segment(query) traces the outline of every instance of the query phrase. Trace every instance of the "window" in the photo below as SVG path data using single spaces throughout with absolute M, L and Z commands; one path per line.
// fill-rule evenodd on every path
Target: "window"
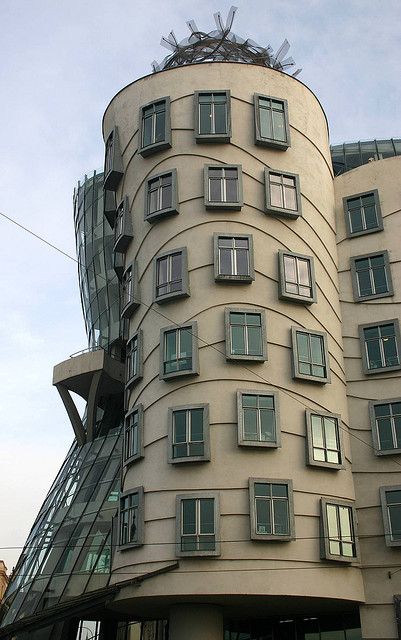
M 124 252 L 128 246 L 133 237 L 131 218 L 129 207 L 128 197 L 125 197 L 117 208 L 114 231 L 114 246 L 113 250 L 119 252 Z
M 293 504 L 292 480 L 275 480 L 260 478 L 249 478 L 250 505 L 251 531 L 251 539 L 256 540 L 288 541 L 294 539 L 295 535 Z
M 205 404 L 194 404 L 170 408 L 168 416 L 169 432 L 169 462 L 172 463 L 200 461 L 210 460 L 209 419 L 209 406 Z
M 144 456 L 143 443 L 143 408 L 142 404 L 138 404 L 125 415 L 124 437 L 123 452 L 124 463 L 132 462 L 143 457 Z
M 288 120 L 288 104 L 286 100 L 255 94 L 254 97 L 255 119 L 255 144 L 264 146 L 286 150 L 290 145 L 290 134 Z
M 172 169 L 171 171 L 151 177 L 146 181 L 145 194 L 145 212 L 144 219 L 150 222 L 172 215 L 178 214 L 177 173 L 176 169 Z
M 143 544 L 144 518 L 144 490 L 142 486 L 134 489 L 129 492 L 123 493 L 120 498 L 119 527 L 119 543 L 121 547 L 127 546 L 139 546 Z
M 322 525 L 321 552 L 322 559 L 350 562 L 358 558 L 359 553 L 356 535 L 356 519 L 354 505 L 348 501 L 340 501 L 333 499 L 327 499 L 321 498 Z
M 306 410 L 306 417 L 307 439 L 307 464 L 314 466 L 325 467 L 335 469 L 343 469 L 342 458 L 341 417 L 337 414 L 325 413 L 316 413 Z
M 217 91 L 215 92 L 195 92 L 195 138 L 197 143 L 206 142 L 230 142 L 231 132 L 230 91 Z
M 116 204 L 116 195 L 114 191 L 104 189 L 103 198 L 103 209 L 104 215 L 107 220 L 109 224 L 112 228 L 114 227 L 117 207 Z
M 401 546 L 401 485 L 381 487 L 380 492 L 382 508 L 386 546 Z
M 170 97 L 163 97 L 156 101 L 141 107 L 140 112 L 140 145 L 139 152 L 143 158 L 154 153 L 171 147 L 170 101 Z
M 253 250 L 253 239 L 251 235 L 226 235 L 214 234 L 214 272 L 216 281 L 251 282 L 254 280 Z
M 110 133 L 106 140 L 105 147 L 104 178 L 104 189 L 106 190 L 115 191 L 117 188 L 123 175 L 123 167 L 117 126 Z
M 263 392 L 248 390 L 237 391 L 238 433 L 238 444 L 242 446 L 263 447 L 277 447 L 281 446 L 280 436 L 278 395 L 275 391 Z
M 126 358 L 126 388 L 128 388 L 135 384 L 142 377 L 143 361 L 143 334 L 140 328 L 131 338 L 127 343 Z
M 139 305 L 139 295 L 137 281 L 136 263 L 131 263 L 126 269 L 123 274 L 122 280 L 121 303 L 121 316 L 128 319 Z
M 317 297 L 314 271 L 313 258 L 309 256 L 283 251 L 279 251 L 279 298 L 309 304 L 316 302 Z
M 299 183 L 299 175 L 290 173 L 281 173 L 265 169 L 266 212 L 281 215 L 292 218 L 298 218 L 301 214 L 301 201 Z
M 178 495 L 176 499 L 176 520 L 177 524 L 176 555 L 181 556 L 193 555 L 202 556 L 216 556 L 220 555 L 219 531 L 219 498 L 217 493 L 213 492 L 202 492 L 202 494 L 190 494 Z
M 400 369 L 400 337 L 399 324 L 397 318 L 378 325 L 374 323 L 359 326 L 359 334 L 361 343 L 362 357 L 362 366 L 365 374 L 378 373 L 385 371 L 391 371 Z
M 161 354 L 159 379 L 166 379 L 188 375 L 195 375 L 199 373 L 198 356 L 197 322 L 191 322 L 179 327 L 173 326 L 161 329 L 160 338 L 160 350 Z
M 263 361 L 267 360 L 266 329 L 264 312 L 250 309 L 225 309 L 225 316 L 226 344 L 226 358 L 230 360 L 240 360 Z
M 166 301 L 176 298 L 189 296 L 189 287 L 187 257 L 187 248 L 181 248 L 173 251 L 165 252 L 154 258 L 154 282 L 155 300 L 160 303 Z
M 204 169 L 205 187 L 205 207 L 209 209 L 240 210 L 243 204 L 242 185 L 242 169 L 240 165 L 231 165 L 227 166 L 213 165 L 206 165 Z
M 373 441 L 376 455 L 381 455 L 401 453 L 401 398 L 387 400 L 375 401 L 369 401 L 369 409 Z
M 343 198 L 347 236 L 357 236 L 379 231 L 383 229 L 383 223 L 380 206 L 378 191 L 373 189 L 372 191 L 355 195 L 351 197 Z
M 384 297 L 393 295 L 393 291 L 388 253 L 389 252 L 385 251 L 371 254 L 358 256 L 350 258 L 352 284 L 353 286 L 354 300 L 360 301 Z
M 328 364 L 328 359 L 327 338 L 325 333 L 316 331 L 312 332 L 299 329 L 292 326 L 293 369 L 293 377 L 318 382 L 325 383 L 330 382 L 330 372 Z

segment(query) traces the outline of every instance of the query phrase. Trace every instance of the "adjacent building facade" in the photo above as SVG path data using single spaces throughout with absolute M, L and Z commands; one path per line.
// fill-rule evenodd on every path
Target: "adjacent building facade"
M 369 142 L 371 156 L 358 160 L 347 145 L 330 151 L 326 116 L 313 92 L 278 65 L 244 64 L 232 54 L 198 64 L 177 63 L 129 84 L 113 98 L 104 115 L 105 173 L 85 179 L 75 193 L 75 217 L 82 298 L 90 349 L 56 366 L 53 377 L 74 429 L 76 440 L 33 528 L 6 596 L 0 637 L 41 640 L 86 638 L 85 629 L 98 639 L 244 640 L 397 638 L 398 595 L 401 591 L 401 406 L 400 373 L 401 230 L 400 140 Z M 87 399 L 87 411 L 81 420 L 72 401 L 71 390 Z

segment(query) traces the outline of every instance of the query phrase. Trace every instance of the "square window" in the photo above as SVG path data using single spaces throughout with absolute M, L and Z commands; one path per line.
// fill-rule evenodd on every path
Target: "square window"
M 380 491 L 385 537 L 386 545 L 390 547 L 399 546 L 401 545 L 401 485 L 382 487 L 381 486 Z
M 227 308 L 225 312 L 226 355 L 227 360 L 236 360 L 265 361 L 267 358 L 267 349 L 266 332 L 265 315 L 263 311 L 251 309 L 235 309 Z
M 231 132 L 230 91 L 199 92 L 195 92 L 195 138 L 197 143 L 208 142 L 215 142 L 226 143 L 230 142 Z
M 205 186 L 204 198 L 206 209 L 235 210 L 240 210 L 243 204 L 242 183 L 242 170 L 241 165 L 205 165 L 204 172 Z
M 249 478 L 251 534 L 251 539 L 256 540 L 277 541 L 289 541 L 295 538 L 292 480 L 282 480 L 259 478 Z
M 321 546 L 321 555 L 322 559 L 339 561 L 344 562 L 352 562 L 358 559 L 359 554 L 358 543 L 356 533 L 356 518 L 355 509 L 352 502 L 348 501 L 341 501 L 333 499 L 327 499 L 321 498 L 321 525 L 322 529 Z
M 163 97 L 156 101 L 140 107 L 140 143 L 138 152 L 142 157 L 146 157 L 156 152 L 171 148 L 171 133 L 170 110 L 170 97 Z
M 177 298 L 189 296 L 189 280 L 188 275 L 187 252 L 187 248 L 180 248 L 175 250 L 162 253 L 154 258 L 154 291 L 155 301 L 159 303 Z
M 178 206 L 177 173 L 176 169 L 172 169 L 171 171 L 164 173 L 152 176 L 146 180 L 145 191 L 145 210 L 144 219 L 151 223 L 156 220 L 173 215 L 178 214 L 179 210 Z
M 288 119 L 288 105 L 287 100 L 276 98 L 269 96 L 254 94 L 255 128 L 255 141 L 257 145 L 273 148 L 285 150 L 290 146 L 290 133 Z
M 238 443 L 240 446 L 263 447 L 272 447 L 276 448 L 281 446 L 278 393 L 274 391 L 264 391 L 242 390 L 237 392 L 238 437 Z
M 372 323 L 359 326 L 359 335 L 361 344 L 363 373 L 367 374 L 372 374 L 397 370 L 401 368 L 400 359 L 400 345 L 401 343 L 398 319 L 393 319 L 380 324 Z
M 104 178 L 104 190 L 116 191 L 119 184 L 124 173 L 118 133 L 118 129 L 116 126 L 110 133 L 106 140 L 105 147 Z
M 126 388 L 130 388 L 132 386 L 143 376 L 143 336 L 142 329 L 139 329 L 130 339 L 127 343 L 126 354 Z
M 385 297 L 393 295 L 393 291 L 388 251 L 383 251 L 370 254 L 356 256 L 350 258 L 351 274 L 354 298 L 355 301 L 361 301 Z
M 214 272 L 216 281 L 237 282 L 249 283 L 254 280 L 253 249 L 253 237 L 250 235 L 240 235 L 218 234 L 214 233 Z
M 219 495 L 215 492 L 201 492 L 203 493 L 178 495 L 176 498 L 176 523 L 177 527 L 176 538 L 176 556 L 220 556 L 219 527 L 220 512 L 219 509 Z
M 301 214 L 301 199 L 299 181 L 299 177 L 297 174 L 276 172 L 265 168 L 265 183 L 266 209 L 267 213 L 293 218 L 298 218 Z
M 326 383 L 330 382 L 330 371 L 328 363 L 327 335 L 323 332 L 313 331 L 313 332 L 292 327 L 293 372 L 293 377 L 315 382 Z
M 344 468 L 342 462 L 343 457 L 342 448 L 341 425 L 341 416 L 337 414 L 325 413 L 317 413 L 307 410 L 306 415 L 307 443 L 307 464 L 313 466 L 324 467 L 334 469 L 339 469 Z
M 117 207 L 114 230 L 114 244 L 113 251 L 118 252 L 125 252 L 133 237 L 132 226 L 128 197 L 126 196 Z
M 284 251 L 279 251 L 278 255 L 279 263 L 279 298 L 283 299 L 306 304 L 313 304 L 317 299 L 313 257 Z
M 139 291 L 137 281 L 137 274 L 136 263 L 132 262 L 125 270 L 122 277 L 121 304 L 121 315 L 123 318 L 127 318 L 131 317 L 133 313 L 140 303 L 139 298 Z
M 347 237 L 353 237 L 383 230 L 383 223 L 378 192 L 376 189 L 371 191 L 343 198 L 343 202 L 345 214 L 345 218 L 347 233 Z
M 119 516 L 119 543 L 120 547 L 136 547 L 144 544 L 144 490 L 142 486 L 124 493 L 120 495 Z
M 197 322 L 190 322 L 186 324 L 178 327 L 174 325 L 160 330 L 160 369 L 159 378 L 165 380 L 183 376 L 199 374 L 198 351 Z
M 123 451 L 123 461 L 125 465 L 144 457 L 143 436 L 143 404 L 138 404 L 131 409 L 125 416 Z
M 373 441 L 376 455 L 385 455 L 401 453 L 401 398 L 387 400 L 369 401 L 369 410 Z
M 173 463 L 205 461 L 210 460 L 209 417 L 209 405 L 205 404 L 195 404 L 169 408 L 168 416 L 169 436 L 169 455 L 168 462 Z

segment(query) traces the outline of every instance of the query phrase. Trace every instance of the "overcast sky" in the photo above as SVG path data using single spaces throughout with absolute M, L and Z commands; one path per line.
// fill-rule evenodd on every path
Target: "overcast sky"
M 193 17 L 202 31 L 214 29 L 213 12 L 220 10 L 225 20 L 231 0 L 157 0 L 147 3 L 137 0 L 0 0 L 0 76 L 1 96 L 0 210 L 71 255 L 75 255 L 71 194 L 78 178 L 103 165 L 102 114 L 113 95 L 126 84 L 151 71 L 151 61 L 163 59 L 168 52 L 158 43 L 172 28 L 179 40 L 189 35 L 185 22 Z M 0 216 L 0 234 L 2 265 L 0 280 L 1 313 L 0 318 L 0 556 L 11 570 L 17 559 L 22 547 L 42 501 L 72 441 L 72 430 L 58 394 L 51 384 L 53 366 L 87 345 L 80 305 L 76 264 Z M 401 87 L 399 67 L 401 56 L 401 3 L 397 0 L 248 0 L 237 0 L 238 10 L 232 31 L 276 50 L 286 37 L 291 45 L 290 53 L 303 70 L 300 78 L 320 99 L 329 121 L 332 143 L 362 139 L 397 137 L 401 136 Z

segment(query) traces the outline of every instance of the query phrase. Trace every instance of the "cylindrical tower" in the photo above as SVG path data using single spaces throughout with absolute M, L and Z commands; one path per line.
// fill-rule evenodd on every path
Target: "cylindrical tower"
M 115 248 L 125 255 L 121 315 L 129 319 L 124 466 L 116 552 L 112 563 L 115 582 L 122 574 L 150 577 L 139 586 L 121 590 L 112 607 L 133 617 L 170 617 L 174 640 L 207 617 L 211 638 L 220 637 L 221 621 L 294 613 L 353 612 L 364 597 L 358 555 L 349 441 L 336 254 L 333 183 L 326 118 L 318 100 L 303 83 L 275 69 L 232 62 L 214 62 L 176 67 L 138 80 L 117 93 L 107 108 L 102 126 L 106 143 L 105 187 L 116 190 Z

